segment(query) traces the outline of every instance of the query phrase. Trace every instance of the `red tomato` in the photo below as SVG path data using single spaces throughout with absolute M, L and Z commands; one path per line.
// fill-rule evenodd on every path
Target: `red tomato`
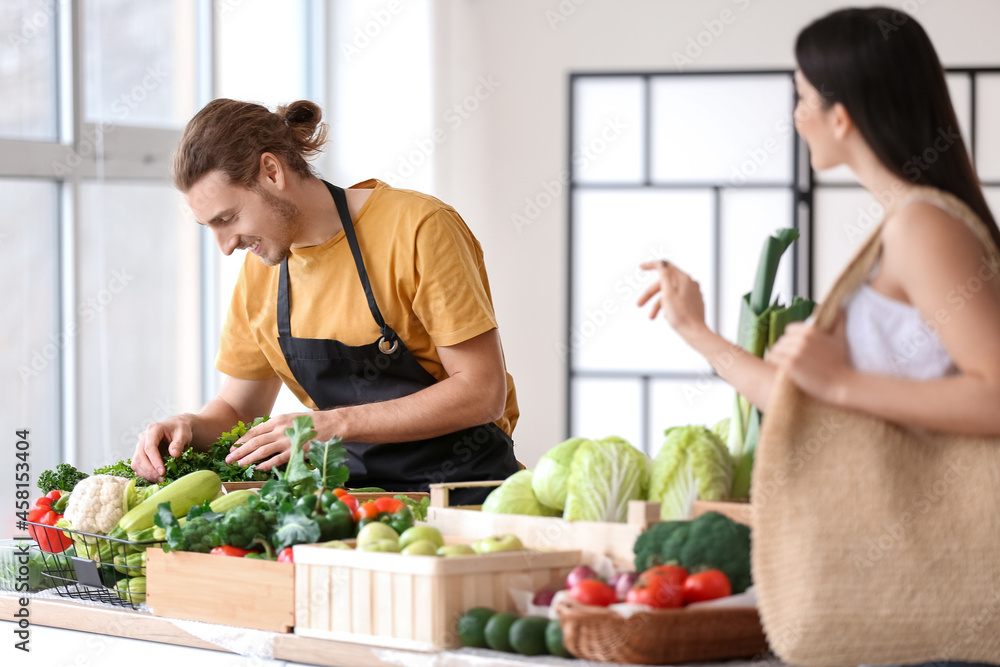
M 334 495 L 335 495 L 339 498 L 345 495 L 347 495 L 347 491 L 343 488 L 337 488 L 333 490 Z
M 280 551 L 277 557 L 277 562 L 284 562 L 293 563 L 293 547 L 286 547 Z
M 381 497 L 375 500 L 375 504 L 378 508 L 379 512 L 387 512 L 391 514 L 395 513 L 401 509 L 404 505 L 402 501 L 389 497 Z
M 675 565 L 663 565 L 659 566 L 655 566 L 646 570 L 641 574 L 652 576 L 661 576 L 665 577 L 674 584 L 678 586 L 682 586 L 689 575 L 688 571 L 683 567 Z
M 339 496 L 340 500 L 346 504 L 351 510 L 352 514 L 357 512 L 359 506 L 357 500 L 354 496 L 347 493 L 345 493 Z
M 605 607 L 617 602 L 617 597 L 613 588 L 602 582 L 596 579 L 585 579 L 580 581 L 570 589 L 570 594 L 573 599 L 585 605 Z
M 229 545 L 224 545 L 215 547 L 210 552 L 211 555 L 217 555 L 237 557 L 243 557 L 252 551 L 234 547 Z
M 362 505 L 358 508 L 358 512 L 359 520 L 368 518 L 369 519 L 376 519 L 380 511 L 375 502 L 369 502 Z
M 694 574 L 689 576 L 684 583 L 684 604 L 706 601 L 728 596 L 732 594 L 731 585 L 726 575 L 718 569 L 713 569 Z
M 627 603 L 645 605 L 659 609 L 682 607 L 684 602 L 684 593 L 683 582 L 678 583 L 675 576 L 643 573 L 629 591 L 626 597 Z

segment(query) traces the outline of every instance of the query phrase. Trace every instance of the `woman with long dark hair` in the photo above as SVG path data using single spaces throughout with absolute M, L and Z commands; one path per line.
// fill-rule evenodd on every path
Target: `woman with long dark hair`
M 796 129 L 809 145 L 812 167 L 820 171 L 846 163 L 868 191 L 886 206 L 886 214 L 846 273 L 851 287 L 838 289 L 836 326 L 821 328 L 812 323 L 790 325 L 763 360 L 724 340 L 705 325 L 703 300 L 697 282 L 671 263 L 649 262 L 643 268 L 659 271 L 659 280 L 640 297 L 639 306 L 652 301 L 651 319 L 661 312 L 672 327 L 713 365 L 718 374 L 765 413 L 780 369 L 808 397 L 833 406 L 832 414 L 866 413 L 880 421 L 920 431 L 996 438 L 1000 433 L 1000 234 L 961 137 L 939 59 L 923 28 L 910 16 L 897 10 L 880 7 L 837 11 L 812 23 L 799 34 L 796 45 Z M 902 633 L 851 655 L 939 655 L 989 657 L 988 649 L 962 650 L 969 636 L 950 636 L 951 646 L 930 645 L 938 639 L 920 635 L 921 620 L 887 626 L 885 635 L 873 632 L 868 639 Z M 942 556 L 929 547 L 924 557 L 945 571 L 960 558 Z M 931 611 L 905 609 L 910 589 L 901 591 L 895 608 L 917 615 Z M 777 411 L 773 425 L 806 417 Z M 853 492 L 877 486 L 879 481 L 867 475 Z M 852 444 L 878 450 L 878 435 Z M 771 444 L 784 445 L 782 440 L 765 441 L 762 435 L 758 463 Z M 995 613 L 980 631 L 995 634 Z M 858 576 L 845 561 L 842 580 Z M 873 614 L 869 622 L 877 625 L 892 616 Z M 839 477 L 830 483 L 842 486 L 852 481 Z M 950 576 L 978 576 L 975 572 L 954 572 Z M 813 593 L 819 585 L 814 580 L 804 586 Z M 835 452 L 850 451 L 850 442 Z M 805 516 L 804 524 L 821 513 Z M 979 644 L 994 641 L 984 635 Z
M 883 227 L 881 259 L 866 284 L 844 302 L 838 328 L 830 335 L 808 324 L 790 325 L 764 361 L 734 345 L 706 327 L 702 295 L 696 282 L 675 265 L 660 261 L 642 265 L 659 272 L 659 280 L 640 297 L 639 306 L 652 301 L 651 319 L 661 312 L 670 325 L 711 363 L 718 374 L 761 410 L 766 410 L 770 389 L 779 367 L 785 367 L 800 390 L 821 400 L 899 423 L 941 431 L 971 434 L 1000 434 L 1000 267 L 988 260 L 987 243 L 1000 244 L 1000 232 L 987 204 L 960 134 L 940 61 L 924 29 L 911 17 L 897 9 L 879 8 L 838 10 L 806 27 L 797 37 L 795 82 L 799 101 L 794 113 L 796 129 L 809 145 L 813 169 L 823 170 L 847 163 L 864 187 L 894 211 Z M 982 219 L 989 236 L 982 239 L 956 217 L 960 208 Z

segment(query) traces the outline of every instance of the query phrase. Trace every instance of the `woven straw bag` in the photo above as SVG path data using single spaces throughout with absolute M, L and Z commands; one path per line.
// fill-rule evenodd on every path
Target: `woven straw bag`
M 760 436 L 752 482 L 755 523 L 752 539 L 752 569 L 763 627 L 772 648 L 786 662 L 811 667 L 870 664 L 881 665 L 953 660 L 1000 663 L 1000 437 L 974 437 L 912 429 L 865 414 L 840 409 L 806 396 L 781 372 L 772 391 Z M 1000 256 L 983 222 L 958 198 L 933 188 L 919 188 L 896 203 L 853 258 L 818 311 L 816 325 L 829 332 L 844 299 L 863 283 L 879 256 L 882 224 L 893 212 L 914 199 L 935 202 L 974 231 L 986 250 L 987 266 L 996 266 Z

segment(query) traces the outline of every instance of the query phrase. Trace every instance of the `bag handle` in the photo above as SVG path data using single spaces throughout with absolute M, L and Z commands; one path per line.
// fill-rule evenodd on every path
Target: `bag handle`
M 845 299 L 856 291 L 864 283 L 878 259 L 882 246 L 882 229 L 892 215 L 913 201 L 930 201 L 938 205 L 969 228 L 985 248 L 987 254 L 994 260 L 1000 258 L 1000 254 L 985 224 L 969 206 L 950 193 L 928 186 L 919 186 L 904 195 L 895 199 L 886 210 L 881 221 L 855 253 L 851 260 L 832 286 L 827 296 L 816 312 L 815 323 L 820 330 L 830 332 Z

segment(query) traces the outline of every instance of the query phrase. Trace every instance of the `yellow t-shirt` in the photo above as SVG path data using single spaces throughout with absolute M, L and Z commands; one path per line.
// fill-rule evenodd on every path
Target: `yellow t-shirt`
M 353 222 L 375 299 L 385 321 L 400 337 L 417 361 L 439 381 L 448 377 L 435 348 L 463 342 L 497 327 L 481 246 L 455 210 L 431 196 L 391 187 L 375 178 L 351 187 L 373 190 Z M 331 339 L 354 346 L 377 342 L 381 333 L 371 314 L 344 231 L 318 246 L 292 249 L 288 261 L 291 336 L 299 338 Z M 216 367 L 225 374 L 241 379 L 258 380 L 278 375 L 304 404 L 316 410 L 316 405 L 294 378 L 279 347 L 276 310 L 280 266 L 268 267 L 251 253 L 246 253 L 222 332 Z M 519 414 L 513 380 L 508 372 L 505 414 L 495 424 L 511 435 Z

